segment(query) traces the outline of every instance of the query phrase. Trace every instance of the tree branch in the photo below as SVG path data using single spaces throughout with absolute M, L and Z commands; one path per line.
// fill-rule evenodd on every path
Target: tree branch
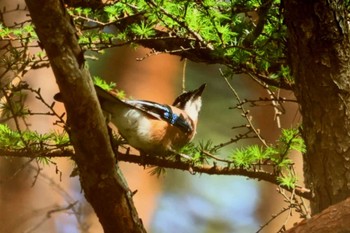
M 164 159 L 160 157 L 152 156 L 140 156 L 128 154 L 124 154 L 118 153 L 118 160 L 128 162 L 135 163 L 143 165 L 158 166 L 164 168 L 168 168 L 186 171 L 190 171 L 192 173 L 200 173 L 214 175 L 234 175 L 243 176 L 248 178 L 266 181 L 273 184 L 278 185 L 277 177 L 275 174 L 262 170 L 252 168 L 251 170 L 245 168 L 241 168 L 225 166 L 220 166 L 214 163 L 214 165 L 202 164 L 191 164 L 190 162 L 186 162 L 178 160 L 174 161 L 175 160 Z M 311 193 L 307 190 L 303 188 L 296 187 L 295 194 L 299 196 L 307 199 L 311 199 Z M 293 190 L 285 185 L 280 187 L 290 192 Z
M 111 147 L 104 118 L 99 105 L 88 70 L 84 66 L 84 56 L 77 39 L 76 31 L 62 1 L 58 0 L 26 0 L 27 5 L 42 46 L 47 54 L 61 92 L 67 113 L 68 130 L 75 153 L 73 157 L 78 167 L 82 189 L 86 198 L 94 209 L 103 227 L 105 233 L 122 232 L 140 233 L 145 231 L 132 202 L 132 194 L 128 188 L 120 171 L 115 162 L 113 151 Z
M 244 39 L 243 44 L 246 47 L 251 47 L 254 41 L 259 37 L 263 30 L 267 20 L 267 16 L 268 12 L 272 5 L 273 1 L 271 0 L 264 0 L 263 2 L 262 0 L 262 5 L 258 8 L 257 13 L 257 18 L 257 23 L 254 30 L 249 34 L 248 34 L 246 38 Z
M 213 161 L 213 165 L 205 164 L 193 164 L 189 161 L 173 160 L 157 156 L 140 156 L 135 154 L 116 152 L 118 161 L 134 163 L 146 166 L 158 166 L 164 168 L 176 169 L 191 172 L 192 174 L 197 173 L 213 175 L 232 175 L 243 176 L 252 179 L 262 180 L 273 184 L 278 185 L 277 176 L 271 172 L 269 172 L 259 169 L 251 168 L 251 169 L 217 165 Z M 36 158 L 39 157 L 75 157 L 74 150 L 65 148 L 67 149 L 46 150 L 48 151 L 39 153 L 34 151 L 33 152 L 27 151 L 11 151 L 0 149 L 0 154 L 3 156 Z M 295 194 L 299 196 L 311 200 L 311 194 L 309 190 L 301 187 L 296 187 Z M 293 190 L 285 185 L 280 187 L 291 192 Z

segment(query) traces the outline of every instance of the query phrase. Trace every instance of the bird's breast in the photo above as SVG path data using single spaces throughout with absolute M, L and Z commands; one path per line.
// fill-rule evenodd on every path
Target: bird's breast
M 154 153 L 163 153 L 169 150 L 176 150 L 182 147 L 190 141 L 194 137 L 194 132 L 186 133 L 165 121 L 154 118 L 150 118 L 147 114 L 137 109 L 129 109 L 120 112 L 119 114 L 113 114 L 112 123 L 117 127 L 119 132 L 128 142 L 132 146 L 145 152 Z

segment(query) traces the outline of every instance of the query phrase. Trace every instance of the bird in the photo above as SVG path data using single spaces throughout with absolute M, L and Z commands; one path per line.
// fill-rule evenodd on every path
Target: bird
M 131 146 L 139 150 L 142 154 L 153 155 L 167 155 L 171 153 L 176 153 L 193 139 L 196 133 L 198 117 L 202 104 L 202 94 L 207 84 L 203 84 L 195 90 L 185 92 L 179 95 L 174 101 L 172 105 L 162 104 L 156 102 L 145 100 L 123 100 L 119 98 L 111 91 L 107 91 L 96 85 L 95 88 L 101 107 L 107 119 L 117 128 L 119 133 L 127 142 Z M 54 96 L 55 100 L 61 101 L 59 93 Z

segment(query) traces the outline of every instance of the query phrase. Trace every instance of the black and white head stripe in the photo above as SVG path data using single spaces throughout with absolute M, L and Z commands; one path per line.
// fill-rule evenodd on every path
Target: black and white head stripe
M 184 109 L 187 102 L 191 99 L 193 100 L 201 96 L 206 86 L 206 84 L 202 84 L 198 89 L 191 91 L 185 92 L 176 98 L 173 103 L 173 106 L 175 106 L 181 109 Z

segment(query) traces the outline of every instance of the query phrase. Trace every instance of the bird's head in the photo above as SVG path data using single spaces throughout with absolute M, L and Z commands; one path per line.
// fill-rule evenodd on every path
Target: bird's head
M 183 110 L 188 114 L 191 119 L 196 121 L 198 117 L 198 114 L 201 108 L 202 102 L 201 96 L 206 86 L 206 84 L 202 84 L 199 88 L 196 89 L 191 91 L 185 92 L 176 98 L 173 104 L 176 107 Z

